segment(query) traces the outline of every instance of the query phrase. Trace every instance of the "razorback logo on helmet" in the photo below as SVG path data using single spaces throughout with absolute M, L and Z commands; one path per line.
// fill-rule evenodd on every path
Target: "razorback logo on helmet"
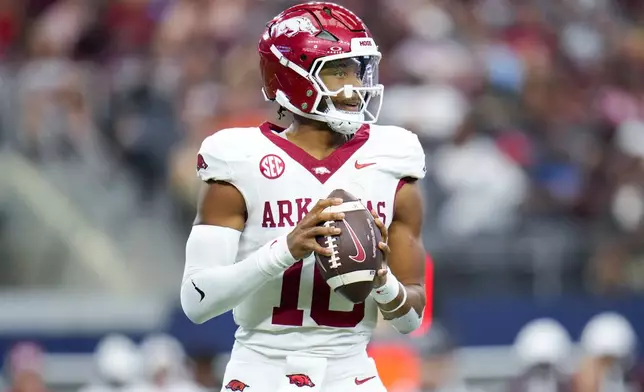
M 308 387 L 312 388 L 316 386 L 315 385 L 312 381 L 308 375 L 302 374 L 293 374 L 291 375 L 287 375 L 285 376 L 289 378 L 289 384 L 292 384 L 297 386 L 298 387 Z
M 243 392 L 246 388 L 250 388 L 250 386 L 239 380 L 236 379 L 232 379 L 225 387 L 226 390 L 236 391 Z
M 206 163 L 204 158 L 203 158 L 202 154 L 198 154 L 197 159 L 197 170 L 206 170 L 208 167 L 207 163 Z
M 317 34 L 319 31 L 308 18 L 302 16 L 298 16 L 280 22 L 273 26 L 273 31 L 274 37 L 278 37 L 284 35 L 291 38 L 300 33 L 305 32 L 309 33 L 313 35 Z

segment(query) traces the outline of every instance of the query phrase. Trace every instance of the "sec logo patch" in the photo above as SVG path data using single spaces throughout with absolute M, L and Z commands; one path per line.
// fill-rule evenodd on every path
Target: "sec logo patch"
M 272 179 L 277 179 L 284 173 L 285 167 L 284 161 L 278 155 L 270 154 L 265 156 L 260 160 L 259 167 L 260 171 L 265 178 Z

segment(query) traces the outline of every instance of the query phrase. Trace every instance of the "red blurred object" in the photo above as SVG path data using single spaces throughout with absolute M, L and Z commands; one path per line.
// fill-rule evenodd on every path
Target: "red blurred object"
M 111 33 L 117 37 L 118 46 L 125 46 L 129 48 L 142 48 L 149 44 L 154 30 L 154 22 L 148 13 L 145 3 L 114 2 L 109 8 L 106 17 L 107 25 Z
M 8 363 L 11 375 L 24 372 L 34 372 L 38 374 L 42 374 L 44 356 L 41 347 L 35 343 L 31 342 L 22 342 L 15 345 L 9 352 Z
M 44 366 L 44 353 L 41 347 L 37 344 L 33 342 L 19 342 L 9 351 L 6 364 L 7 364 L 9 379 L 11 382 L 8 392 L 48 392 L 42 377 Z
M 0 8 L 0 58 L 4 57 L 18 38 L 19 32 L 20 32 L 21 22 L 14 8 L 10 7 Z
M 412 333 L 412 336 L 420 336 L 426 334 L 429 330 L 431 326 L 433 319 L 433 305 L 434 297 L 433 299 L 434 285 L 434 264 L 433 260 L 428 253 L 426 256 L 426 274 L 425 278 L 426 300 L 426 305 L 421 326 L 417 330 Z
M 405 386 L 405 389 L 413 391 L 420 385 L 420 369 L 421 359 L 412 347 L 396 342 L 379 342 L 371 345 L 368 349 L 368 354 L 375 362 L 379 376 L 386 389 L 390 391 L 397 390 L 402 390 L 401 386 Z
M 497 147 L 509 158 L 516 163 L 524 167 L 529 166 L 533 163 L 534 160 L 532 148 L 530 141 L 525 135 L 519 132 L 511 132 L 501 135 L 496 141 Z

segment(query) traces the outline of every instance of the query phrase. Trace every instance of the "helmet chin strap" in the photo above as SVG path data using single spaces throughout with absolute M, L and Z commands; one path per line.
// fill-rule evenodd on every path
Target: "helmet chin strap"
M 354 122 L 333 120 L 328 120 L 327 123 L 332 130 L 338 133 L 349 136 L 354 135 L 363 124 Z
M 327 112 L 336 112 L 335 115 L 331 115 L 331 116 L 307 113 L 302 111 L 295 107 L 281 90 L 277 90 L 275 101 L 292 113 L 313 120 L 322 122 L 328 124 L 333 131 L 341 134 L 351 136 L 363 125 L 364 114 L 360 113 L 353 113 L 336 110 L 329 97 L 326 98 L 328 109 L 327 107 Z
M 346 111 L 341 111 L 335 108 L 331 99 L 327 97 L 325 100 L 327 107 L 326 113 L 335 112 L 333 116 L 329 116 L 326 121 L 330 128 L 336 132 L 346 135 L 352 135 L 363 125 L 364 119 L 364 113 L 354 113 Z

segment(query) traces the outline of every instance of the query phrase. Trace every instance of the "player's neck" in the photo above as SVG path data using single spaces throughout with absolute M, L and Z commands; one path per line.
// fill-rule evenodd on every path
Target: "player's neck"
M 347 141 L 346 136 L 333 131 L 327 127 L 321 127 L 316 124 L 305 124 L 294 122 L 287 130 L 287 135 L 288 140 L 316 158 L 322 159 L 331 154 L 337 148 Z

